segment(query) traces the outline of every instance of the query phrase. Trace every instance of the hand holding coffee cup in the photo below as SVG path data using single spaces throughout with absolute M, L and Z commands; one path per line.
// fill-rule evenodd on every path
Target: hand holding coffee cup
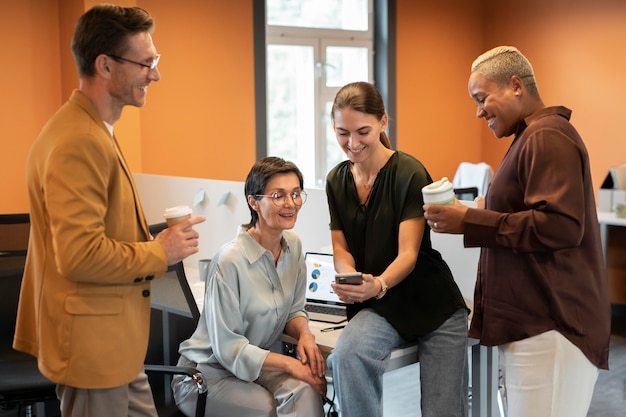
M 455 196 L 453 187 L 446 176 L 441 179 L 425 186 L 422 189 L 423 200 L 426 205 L 433 205 L 438 206 L 445 205 L 447 206 L 455 204 Z M 439 232 L 443 231 L 440 227 L 439 219 L 431 219 L 431 212 L 433 211 L 431 208 L 430 212 L 425 212 L 426 219 L 429 220 L 429 224 L 433 230 Z M 441 210 L 433 210 L 438 213 L 436 217 L 441 217 Z
M 191 217 L 192 211 L 189 206 L 177 206 L 166 209 L 164 216 L 168 226 L 164 231 L 155 236 L 154 240 L 162 245 L 167 261 L 167 265 L 172 265 L 199 251 L 199 233 L 194 230 L 194 226 L 205 221 L 205 216 L 199 216 Z M 176 226 L 182 222 L 186 222 L 187 227 Z
M 185 206 L 177 206 L 165 209 L 164 217 L 167 223 L 168 227 L 171 227 L 181 222 L 191 218 L 192 210 L 189 206 L 183 205 Z

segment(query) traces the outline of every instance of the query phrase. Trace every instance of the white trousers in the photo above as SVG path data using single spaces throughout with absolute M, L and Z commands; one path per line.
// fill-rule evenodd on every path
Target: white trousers
M 507 417 L 585 417 L 589 408 L 598 374 L 598 368 L 590 362 L 578 348 L 557 331 L 549 331 L 536 336 L 499 346 L 500 364 L 503 373 L 506 395 Z

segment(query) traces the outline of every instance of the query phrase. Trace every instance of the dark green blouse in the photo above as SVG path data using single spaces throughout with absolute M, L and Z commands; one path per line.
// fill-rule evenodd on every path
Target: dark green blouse
M 371 190 L 367 207 L 361 205 L 350 168 L 351 161 L 343 161 L 330 171 L 327 177 L 326 190 L 330 213 L 330 229 L 343 231 L 350 251 L 355 260 L 357 270 L 377 276 L 383 272 L 398 255 L 398 237 L 400 223 L 405 220 L 423 216 L 423 200 L 421 192 L 422 187 L 432 182 L 430 175 L 420 162 L 408 154 L 397 151 L 379 172 Z M 400 284 L 390 289 L 381 300 L 373 298 L 362 303 L 348 306 L 348 317 L 352 317 L 362 308 L 371 307 L 388 320 L 407 342 L 432 332 L 460 308 L 467 308 L 448 266 L 437 251 L 432 248 L 430 238 L 430 228 L 426 226 L 415 268 Z

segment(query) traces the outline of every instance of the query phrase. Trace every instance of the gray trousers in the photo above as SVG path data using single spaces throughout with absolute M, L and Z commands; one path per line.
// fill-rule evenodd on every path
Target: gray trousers
M 178 365 L 195 367 L 202 372 L 208 388 L 205 417 L 231 416 L 244 417 L 324 417 L 322 397 L 307 383 L 280 372 L 265 372 L 255 382 L 247 382 L 237 378 L 224 368 L 206 365 L 197 365 L 181 356 Z M 197 396 L 197 386 L 189 377 L 178 375 L 173 377 L 172 386 L 174 397 L 179 408 L 185 415 L 191 417 L 195 415 Z
M 58 384 L 56 390 L 57 396 L 61 403 L 62 417 L 158 417 L 155 407 L 153 398 L 146 374 L 142 371 L 135 380 L 123 386 L 106 389 L 82 389 Z

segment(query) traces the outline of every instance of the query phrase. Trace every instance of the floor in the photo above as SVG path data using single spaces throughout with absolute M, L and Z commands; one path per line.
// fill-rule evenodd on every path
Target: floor
M 594 394 L 590 408 L 587 417 L 622 417 L 626 416 L 626 308 L 623 308 L 618 311 L 614 309 L 612 325 L 612 332 L 609 355 L 609 371 L 600 371 L 599 377 L 595 387 Z
M 609 358 L 609 371 L 601 370 L 595 387 L 593 397 L 587 417 L 626 417 L 626 308 L 619 310 L 614 310 Z M 383 399 L 384 405 L 383 409 L 385 417 L 420 417 L 419 404 L 419 385 L 418 377 L 420 365 L 416 364 L 385 374 L 384 382 L 385 388 Z
M 611 338 L 609 363 L 610 371 L 600 371 L 587 417 L 626 417 L 626 328 L 623 334 L 613 334 Z M 384 385 L 383 407 L 384 417 L 422 417 L 419 408 L 419 364 L 414 364 L 385 374 Z
M 610 371 L 600 371 L 592 402 L 587 417 L 626 417 L 626 316 L 614 319 L 610 347 L 609 363 Z M 384 381 L 385 388 L 383 397 L 384 409 L 384 417 L 420 417 L 419 404 L 419 364 L 414 364 L 385 374 Z M 0 417 L 18 417 L 17 410 L 0 410 Z M 45 417 L 56 417 L 55 413 L 47 411 Z

